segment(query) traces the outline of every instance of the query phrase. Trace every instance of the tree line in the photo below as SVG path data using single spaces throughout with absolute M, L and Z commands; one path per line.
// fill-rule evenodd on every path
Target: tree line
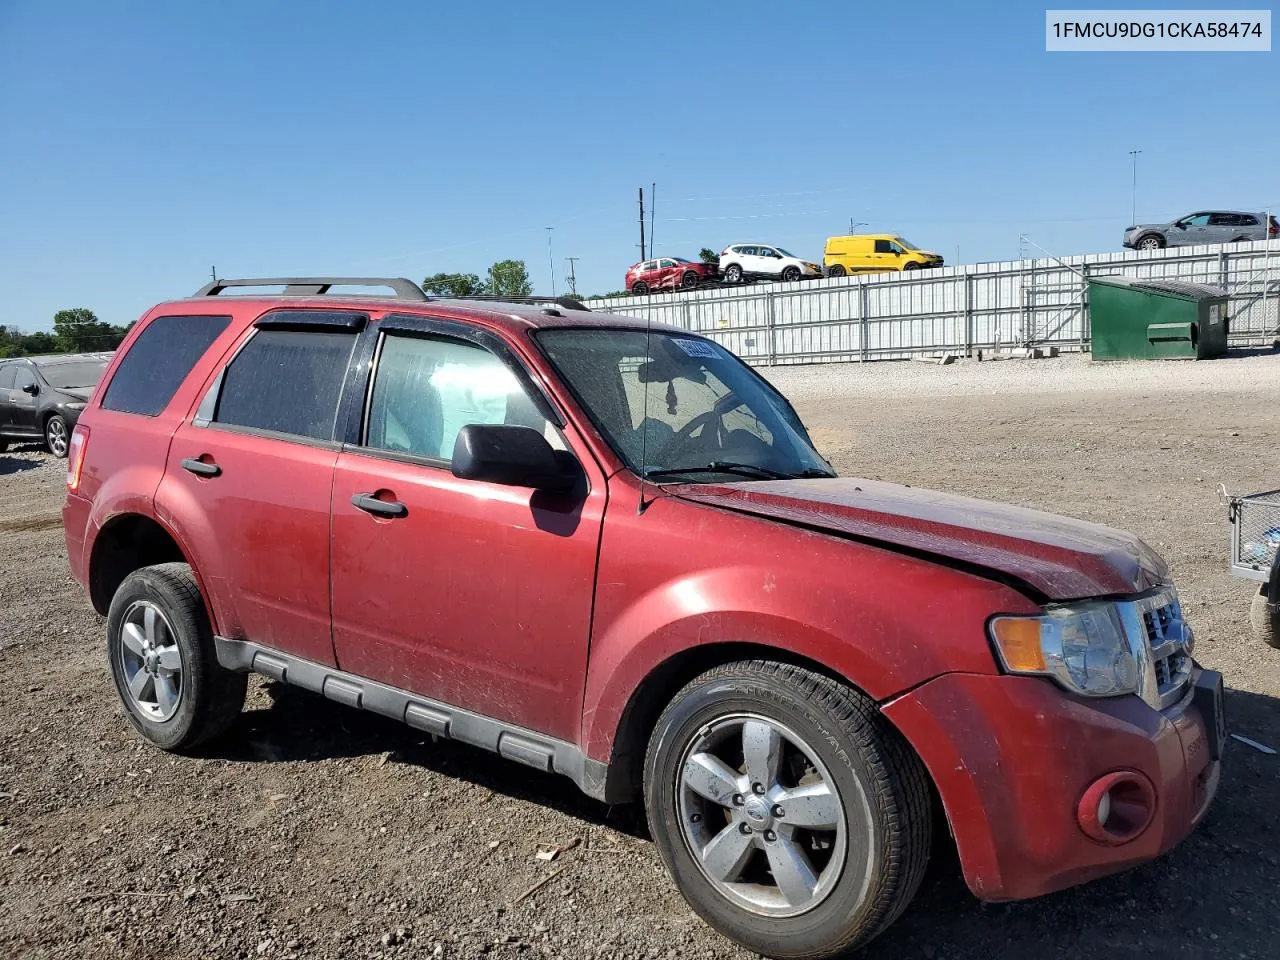
M 91 353 L 112 351 L 119 346 L 131 326 L 118 326 L 100 321 L 94 312 L 87 308 L 80 307 L 60 310 L 54 315 L 54 331 L 24 332 L 16 326 L 0 325 L 0 358 L 59 353 Z

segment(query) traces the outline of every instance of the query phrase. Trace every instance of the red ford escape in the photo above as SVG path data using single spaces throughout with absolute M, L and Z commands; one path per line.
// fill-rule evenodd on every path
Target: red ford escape
M 1030 898 L 1152 859 L 1177 843 L 1201 820 L 1218 787 L 1223 731 L 1221 675 L 1200 668 L 1166 564 L 1137 538 L 1089 523 L 886 483 L 834 476 L 786 399 L 719 344 L 679 329 L 593 313 L 576 303 L 429 300 L 409 281 L 307 279 L 221 282 L 147 312 L 118 351 L 72 435 L 64 522 L 71 565 L 107 624 L 109 664 L 129 718 L 147 740 L 166 750 L 187 750 L 225 731 L 242 708 L 249 671 L 570 777 L 589 795 L 611 803 L 642 797 L 660 854 L 693 910 L 734 941 L 776 957 L 830 957 L 866 942 L 903 912 L 922 879 L 936 821 L 950 829 L 969 888 L 985 900 Z M 389 285 L 387 298 L 336 295 L 341 283 Z M 253 284 L 284 286 L 283 295 L 227 295 Z

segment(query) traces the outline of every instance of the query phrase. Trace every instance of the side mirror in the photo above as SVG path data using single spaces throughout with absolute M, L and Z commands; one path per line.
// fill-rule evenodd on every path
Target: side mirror
M 1187 228 L 1187 224 L 1183 222 L 1179 221 L 1173 225 L 1179 229 L 1185 230 Z
M 580 470 L 567 469 L 566 459 L 559 455 L 540 432 L 528 426 L 500 424 L 469 424 L 462 427 L 456 438 L 451 465 L 452 473 L 459 478 L 542 490 L 565 491 L 572 489 L 580 480 Z
M 28 383 L 21 388 L 22 392 L 32 396 L 35 396 L 39 394 L 40 390 L 39 386 L 34 383 Z

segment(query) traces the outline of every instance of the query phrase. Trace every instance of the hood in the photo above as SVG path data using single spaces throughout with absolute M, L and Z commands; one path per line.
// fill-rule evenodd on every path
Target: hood
M 1164 223 L 1156 224 L 1153 223 L 1149 224 L 1138 224 L 1126 228 L 1126 233 L 1136 231 L 1148 230 L 1157 231 L 1164 231 L 1172 227 L 1172 223 Z
M 943 259 L 941 254 L 933 251 L 925 250 L 915 250 L 914 252 L 923 256 L 940 260 Z
M 75 400 L 87 402 L 93 393 L 94 386 L 83 388 L 52 388 L 58 393 L 75 399 Z
M 752 514 L 918 555 L 927 555 L 1015 585 L 1038 601 L 1059 601 L 1142 592 L 1168 580 L 1168 568 L 1160 557 L 1137 537 L 1104 526 L 1027 509 L 884 482 L 846 478 L 713 484 L 684 484 L 666 488 L 683 499 Z

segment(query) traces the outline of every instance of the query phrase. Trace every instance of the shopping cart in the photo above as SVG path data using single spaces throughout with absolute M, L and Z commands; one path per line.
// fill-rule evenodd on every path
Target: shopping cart
M 1238 497 L 1228 495 L 1224 486 L 1219 489 L 1228 508 L 1231 528 L 1231 575 L 1258 582 L 1260 586 L 1251 607 L 1251 622 L 1255 636 L 1280 650 L 1280 490 Z

